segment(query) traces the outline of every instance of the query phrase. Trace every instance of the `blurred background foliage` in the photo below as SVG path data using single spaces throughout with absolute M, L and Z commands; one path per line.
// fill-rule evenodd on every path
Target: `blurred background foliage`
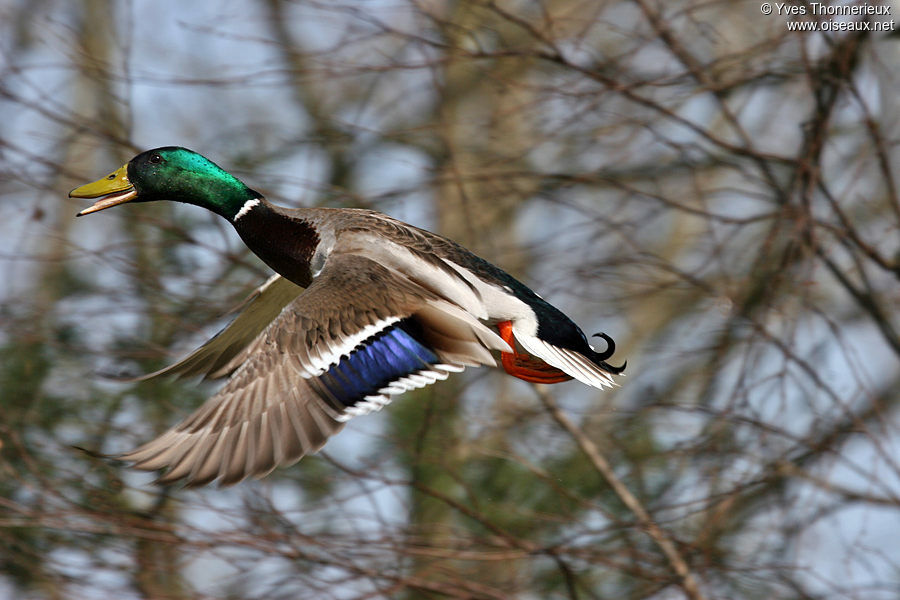
M 898 437 L 900 254 L 898 36 L 868 32 L 826 35 L 788 32 L 784 15 L 761 15 L 759 2 L 632 0 L 443 0 L 154 2 L 0 1 L 0 207 L 0 598 L 896 598 L 900 591 L 900 441 Z M 243 297 L 269 273 L 221 219 L 191 206 L 135 205 L 76 220 L 82 202 L 66 198 L 68 189 L 112 171 L 140 150 L 181 144 L 207 155 L 279 204 L 371 207 L 453 238 L 520 278 L 592 332 L 612 334 L 629 366 L 620 388 L 603 393 L 572 382 L 542 389 L 484 368 L 402 397 L 382 413 L 355 420 L 320 453 L 265 479 L 226 489 L 160 489 L 149 476 L 90 454 L 123 452 L 175 423 L 214 389 L 198 382 L 128 383 L 120 379 L 158 369 L 214 334 Z

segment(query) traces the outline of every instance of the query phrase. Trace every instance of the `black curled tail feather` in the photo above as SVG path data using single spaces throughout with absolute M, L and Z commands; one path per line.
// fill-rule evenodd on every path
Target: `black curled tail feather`
M 554 346 L 571 350 L 583 355 L 603 371 L 615 375 L 621 374 L 626 367 L 624 363 L 620 366 L 613 366 L 606 362 L 614 354 L 616 347 L 614 340 L 605 333 L 598 333 L 593 337 L 599 337 L 605 341 L 608 346 L 601 352 L 596 352 L 590 345 L 586 336 L 582 330 L 563 313 L 536 295 L 522 284 L 515 282 L 520 288 L 515 288 L 519 292 L 518 297 L 526 301 L 534 311 L 538 321 L 537 336 L 542 341 Z
M 616 349 L 615 341 L 605 333 L 601 332 L 595 334 L 591 337 L 598 337 L 604 340 L 608 346 L 601 352 L 597 352 L 592 350 L 588 356 L 597 366 L 610 373 L 617 375 L 622 373 L 625 369 L 627 365 L 627 361 L 620 366 L 614 366 L 607 363 L 606 360 L 612 357 Z

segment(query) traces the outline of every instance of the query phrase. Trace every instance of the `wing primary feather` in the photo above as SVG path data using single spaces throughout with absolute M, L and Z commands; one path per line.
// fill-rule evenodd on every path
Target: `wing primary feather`
M 249 453 L 248 439 L 249 435 L 248 431 L 250 426 L 247 421 L 242 421 L 239 426 L 234 429 L 230 441 L 230 448 L 228 449 L 227 464 L 223 475 L 220 480 L 221 484 L 226 486 L 231 484 L 236 483 L 244 478 L 246 470 L 247 457 Z
M 198 462 L 191 474 L 190 484 L 197 486 L 203 485 L 212 481 L 220 475 L 224 462 L 225 453 L 224 448 L 227 437 L 228 430 L 226 429 L 212 435 L 215 441 L 205 458 L 202 462 Z
M 260 477 L 270 472 L 276 466 L 274 440 L 268 411 L 265 411 L 257 418 L 259 425 L 256 442 L 256 449 L 254 455 L 254 461 L 249 470 L 250 474 L 256 477 Z

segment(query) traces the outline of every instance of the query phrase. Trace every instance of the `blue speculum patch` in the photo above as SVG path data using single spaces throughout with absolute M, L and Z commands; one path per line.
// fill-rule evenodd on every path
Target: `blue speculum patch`
M 347 356 L 319 377 L 319 383 L 336 400 L 346 407 L 351 407 L 368 395 L 374 394 L 391 383 L 404 376 L 420 371 L 439 361 L 437 355 L 419 341 L 414 322 L 406 319 L 374 335 L 363 342 Z

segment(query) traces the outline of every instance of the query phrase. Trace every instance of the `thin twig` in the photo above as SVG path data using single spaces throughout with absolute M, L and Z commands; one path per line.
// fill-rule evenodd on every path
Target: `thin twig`
M 573 438 L 595 468 L 607 482 L 622 502 L 634 515 L 641 528 L 648 534 L 663 553 L 679 580 L 679 584 L 686 596 L 692 600 L 701 600 L 705 598 L 699 589 L 696 578 L 685 560 L 678 551 L 674 543 L 667 533 L 651 517 L 641 503 L 615 474 L 611 466 L 593 442 L 560 409 L 554 398 L 543 389 L 538 389 L 538 394 L 550 414 Z

